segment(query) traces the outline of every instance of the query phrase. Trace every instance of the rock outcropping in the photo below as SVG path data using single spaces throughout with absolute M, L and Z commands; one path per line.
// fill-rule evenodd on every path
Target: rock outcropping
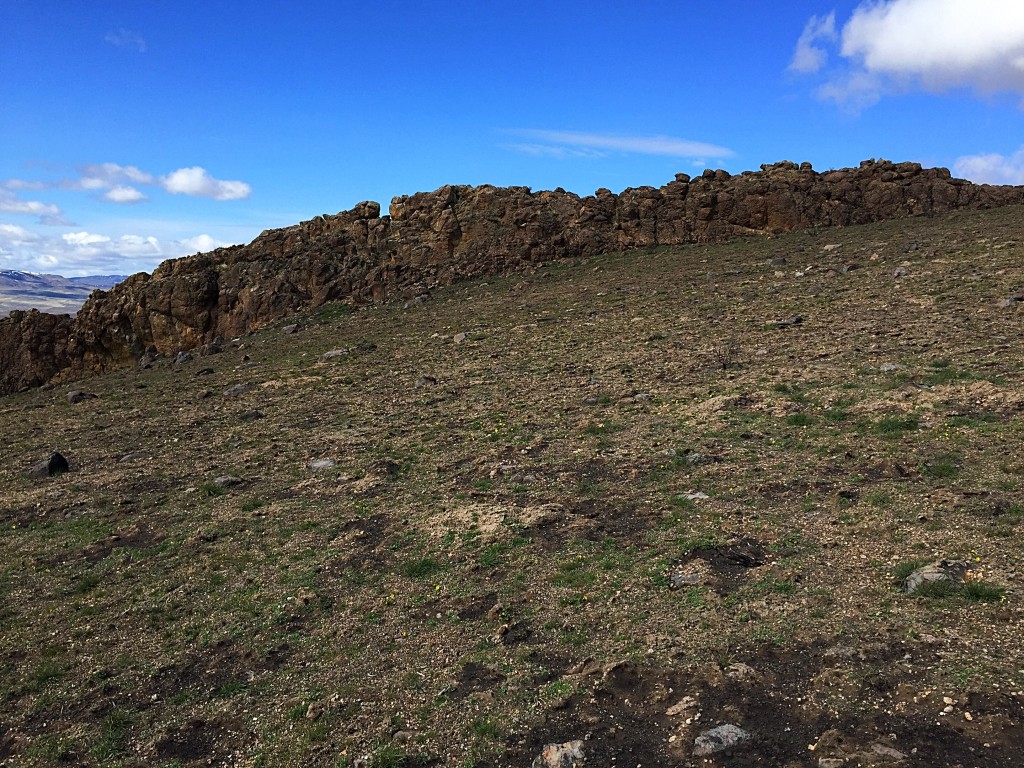
M 627 189 L 617 195 L 604 188 L 585 198 L 560 189 L 533 193 L 526 187 L 446 186 L 436 191 L 395 198 L 384 217 L 377 203 L 363 202 L 348 212 L 318 217 L 291 227 L 264 232 L 251 243 L 162 263 L 152 275 L 136 274 L 109 291 L 95 293 L 74 318 L 16 311 L 0 322 L 0 394 L 129 365 L 151 350 L 166 353 L 197 347 L 216 338 L 233 336 L 306 308 L 337 300 L 366 303 L 408 298 L 428 288 L 486 274 L 506 272 L 554 260 L 659 245 L 720 242 L 739 235 L 770 234 L 815 227 L 836 227 L 966 208 L 984 208 L 1024 202 L 1024 187 L 992 187 L 952 178 L 946 169 L 923 169 L 919 164 L 866 161 L 856 168 L 816 173 L 809 164 L 779 163 L 739 175 L 710 170 L 693 179 L 682 173 L 664 187 Z

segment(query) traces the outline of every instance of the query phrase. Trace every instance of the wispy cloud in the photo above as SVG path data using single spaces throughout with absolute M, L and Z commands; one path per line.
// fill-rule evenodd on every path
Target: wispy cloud
M 129 29 L 121 28 L 115 32 L 111 32 L 106 35 L 104 39 L 107 43 L 119 48 L 134 50 L 140 53 L 146 52 L 147 46 L 145 39 L 139 34 Z
M 34 272 L 49 272 L 70 276 L 105 274 L 128 274 L 151 269 L 158 261 L 184 256 L 200 251 L 208 251 L 227 244 L 206 234 L 202 234 L 177 240 L 163 241 L 152 235 L 129 234 L 114 236 L 88 231 L 67 232 L 61 235 L 44 236 L 16 225 L 0 224 L 0 257 L 5 268 Z
M 664 135 L 643 136 L 639 135 L 617 135 L 557 130 L 530 130 L 515 130 L 511 132 L 532 141 L 526 143 L 506 145 L 512 149 L 529 154 L 556 157 L 603 157 L 611 153 L 628 154 L 642 154 L 692 158 L 697 157 L 728 157 L 734 154 L 731 150 L 717 145 Z
M 833 20 L 830 34 L 828 18 L 812 17 L 797 42 L 790 70 L 809 75 L 825 69 L 827 81 L 816 90 L 820 97 L 854 109 L 872 104 L 887 94 L 921 89 L 939 93 L 955 88 L 969 88 L 983 94 L 1006 92 L 1024 95 L 1024 5 L 1018 0 L 979 0 L 969 3 L 958 0 L 866 0 L 858 4 L 837 37 Z M 835 66 L 826 69 L 829 52 L 826 42 L 839 57 Z
M 977 183 L 1020 185 L 1024 184 L 1024 145 L 1010 156 L 995 153 L 968 155 L 958 158 L 954 164 L 954 172 L 957 176 L 968 179 Z
M 828 56 L 827 50 L 818 43 L 823 42 L 834 42 L 837 38 L 835 27 L 835 15 L 834 11 L 826 16 L 812 16 L 806 25 L 798 41 L 789 67 L 790 71 L 805 74 L 817 72 L 824 66 Z
M 37 216 L 41 224 L 66 225 L 67 222 L 61 209 L 55 205 L 35 200 L 23 200 L 7 188 L 0 188 L 0 212 Z
M 220 201 L 247 199 L 251 193 L 251 186 L 243 181 L 217 179 L 201 166 L 181 168 L 162 176 L 151 173 L 135 166 L 112 163 L 80 165 L 75 175 L 50 181 L 10 179 L 0 184 L 0 193 L 6 193 L 10 206 L 46 206 L 46 204 L 21 201 L 14 192 L 32 190 L 57 189 L 98 193 L 99 199 L 116 204 L 134 204 L 150 199 L 137 186 L 154 186 L 169 193 L 211 198 Z M 26 210 L 0 209 L 12 212 L 35 212 Z

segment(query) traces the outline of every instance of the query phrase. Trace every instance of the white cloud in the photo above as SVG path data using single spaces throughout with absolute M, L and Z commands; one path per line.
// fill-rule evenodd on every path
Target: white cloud
M 38 216 L 41 223 L 54 224 L 60 224 L 65 223 L 61 209 L 56 205 L 44 203 L 40 201 L 26 200 L 21 199 L 11 192 L 5 189 L 0 189 L 0 212 L 33 215 Z
M 834 11 L 826 16 L 812 16 L 805 26 L 804 30 L 798 41 L 789 67 L 790 71 L 801 73 L 811 73 L 818 72 L 826 62 L 828 54 L 824 48 L 816 44 L 820 41 L 833 42 L 837 39 L 835 27 L 835 15 Z
M 1009 156 L 994 153 L 962 156 L 954 162 L 954 172 L 956 176 L 968 179 L 976 183 L 1020 185 L 1024 183 L 1024 145 L 1013 154 Z
M 194 237 L 183 239 L 175 242 L 189 253 L 202 253 L 211 251 L 230 244 L 214 238 L 207 234 L 201 234 Z
M 147 198 L 143 193 L 134 187 L 118 185 L 110 189 L 103 195 L 103 199 L 112 202 L 123 204 L 131 204 L 146 200 Z
M 36 241 L 40 238 L 33 233 L 17 225 L 4 224 L 0 224 L 0 248 L 5 244 L 10 246 L 30 244 Z
M 132 30 L 121 28 L 115 32 L 111 32 L 106 35 L 104 39 L 107 43 L 119 48 L 130 49 L 143 53 L 147 50 L 146 42 L 142 36 Z
M 0 223 L 0 263 L 4 269 L 54 273 L 69 276 L 108 274 L 133 274 L 140 271 L 152 271 L 160 261 L 215 249 L 229 244 L 207 234 L 191 237 L 162 240 L 155 236 L 130 233 L 114 235 L 84 230 L 55 235 L 44 235 L 14 224 Z M 184 222 L 177 226 L 190 226 Z
M 84 231 L 75 233 L 64 233 L 61 237 L 68 245 L 76 247 L 89 247 L 104 243 L 110 243 L 111 239 L 105 236 L 93 234 Z
M 734 154 L 731 150 L 716 145 L 663 135 L 647 136 L 627 136 L 555 130 L 519 130 L 514 133 L 536 140 L 534 143 L 511 146 L 532 154 L 547 154 L 555 156 L 604 156 L 604 150 L 632 154 L 646 154 L 679 157 L 726 157 Z M 565 150 L 565 155 L 558 155 L 558 150 Z M 590 152 L 591 154 L 570 154 L 574 151 L 580 153 Z
M 181 194 L 208 197 L 218 200 L 235 200 L 248 198 L 251 193 L 251 187 L 246 183 L 239 181 L 227 181 L 215 179 L 203 168 L 199 166 L 181 168 L 161 178 L 161 183 L 164 189 L 172 194 Z
M 1024 94 L 1024 4 L 1018 0 L 866 0 L 858 5 L 841 29 L 839 51 L 843 64 L 828 72 L 828 81 L 817 90 L 820 97 L 854 109 L 869 105 L 887 93 L 918 89 L 939 93 L 955 88 L 968 88 L 983 94 L 1002 92 Z M 820 19 L 812 17 L 800 38 L 790 70 L 812 75 L 824 66 L 828 51 L 813 44 L 818 40 L 834 42 L 835 35 L 815 34 L 822 25 L 814 26 Z

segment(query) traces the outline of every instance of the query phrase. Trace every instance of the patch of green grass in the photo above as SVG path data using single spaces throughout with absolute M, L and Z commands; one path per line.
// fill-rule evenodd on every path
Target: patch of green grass
M 59 679 L 64 676 L 66 670 L 63 664 L 52 658 L 47 658 L 39 663 L 29 676 L 28 682 L 30 690 L 35 691 L 39 691 L 53 681 Z
M 961 593 L 961 586 L 950 579 L 938 579 L 931 581 L 926 581 L 919 586 L 914 592 L 914 596 L 931 599 L 939 599 L 954 596 Z
M 978 377 L 967 371 L 954 368 L 948 359 L 942 359 L 933 361 L 927 365 L 929 369 L 923 378 L 923 383 L 927 386 L 931 387 L 944 385 L 958 381 L 974 379 Z
M 122 708 L 117 708 L 108 713 L 100 724 L 98 736 L 90 751 L 91 756 L 99 760 L 109 760 L 122 754 L 127 750 L 129 733 L 134 719 L 132 713 Z
M 474 720 L 471 727 L 473 732 L 477 737 L 488 740 L 500 740 L 502 733 L 500 727 L 490 718 L 481 717 Z
M 266 502 L 262 499 L 254 497 L 243 501 L 241 508 L 241 512 L 251 512 L 265 506 Z
M 205 498 L 212 498 L 221 496 L 226 494 L 227 490 L 222 486 L 213 482 L 207 482 L 199 487 L 199 493 Z
M 804 427 L 812 425 L 815 420 L 813 416 L 805 412 L 800 412 L 789 415 L 785 420 L 786 423 L 791 426 Z
M 402 564 L 401 569 L 402 574 L 410 578 L 417 579 L 423 579 L 442 571 L 444 568 L 444 564 L 434 558 L 428 557 L 415 558 L 408 560 Z
M 919 469 L 922 474 L 933 479 L 949 479 L 954 477 L 958 474 L 960 469 L 958 460 L 952 456 L 942 456 L 921 463 Z
M 101 577 L 97 574 L 89 572 L 80 576 L 76 582 L 74 592 L 79 595 L 84 595 L 94 590 L 101 583 Z
M 551 583 L 556 586 L 575 589 L 581 589 L 589 586 L 594 583 L 596 576 L 589 568 L 589 563 L 581 554 L 561 562 L 556 572 L 551 578 Z
M 915 414 L 909 414 L 904 416 L 888 415 L 881 417 L 874 427 L 875 431 L 884 435 L 895 435 L 911 431 L 918 429 L 920 422 L 919 416 Z
M 962 586 L 961 593 L 966 600 L 973 602 L 998 602 L 1004 599 L 1006 592 L 1005 588 L 990 582 L 973 580 L 965 582 Z
M 586 425 L 582 431 L 582 435 L 595 436 L 606 435 L 611 434 L 620 430 L 621 426 L 615 422 L 605 421 L 599 422 L 592 422 Z

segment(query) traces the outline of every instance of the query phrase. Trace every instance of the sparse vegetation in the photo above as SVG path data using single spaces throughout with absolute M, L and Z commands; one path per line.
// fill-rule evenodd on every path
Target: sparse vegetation
M 668 746 L 667 736 L 700 710 L 699 725 L 735 720 L 758 734 L 744 761 L 768 743 L 780 761 L 802 762 L 827 725 L 839 722 L 852 754 L 869 753 L 881 734 L 897 733 L 892 748 L 930 765 L 971 764 L 1024 751 L 1019 709 L 1021 641 L 1018 536 L 1023 522 L 1024 363 L 1001 344 L 1014 313 L 995 304 L 1021 276 L 1020 211 L 1002 210 L 827 231 L 857 269 L 826 277 L 815 269 L 779 278 L 766 260 L 822 262 L 824 231 L 593 259 L 436 289 L 424 306 L 325 306 L 300 317 L 302 330 L 284 337 L 278 325 L 248 334 L 216 356 L 114 372 L 87 382 L 99 396 L 85 408 L 69 408 L 59 390 L 26 391 L 0 400 L 5 456 L 0 468 L 0 758 L 22 767 L 226 764 L 305 766 L 530 765 L 545 743 L 583 738 L 589 764 L 671 765 L 686 762 L 697 728 Z M 936 584 L 911 597 L 898 589 L 913 570 L 946 557 L 977 563 L 977 579 Z M 20 470 L 50 453 L 51 434 L 75 448 L 71 474 L 30 481 Z M 910 236 L 942 251 L 910 280 L 891 278 Z M 974 230 L 1010 246 L 985 252 L 977 281 L 960 279 L 975 253 Z M 970 328 L 954 335 L 942 321 L 971 306 Z M 689 695 L 697 706 L 669 724 L 665 711 Z M 143 447 L 154 459 L 145 465 L 116 459 Z M 236 398 L 222 394 L 241 380 L 257 386 Z M 330 362 L 318 360 L 329 349 L 360 350 Z M 760 320 L 797 316 L 805 321 L 783 328 Z M 935 726 L 943 695 L 959 702 Z M 237 415 L 259 408 L 265 417 L 241 423 Z M 240 476 L 228 491 L 210 479 Z M 462 328 L 473 329 L 463 344 L 449 341 Z M 311 456 L 335 463 L 314 471 Z

